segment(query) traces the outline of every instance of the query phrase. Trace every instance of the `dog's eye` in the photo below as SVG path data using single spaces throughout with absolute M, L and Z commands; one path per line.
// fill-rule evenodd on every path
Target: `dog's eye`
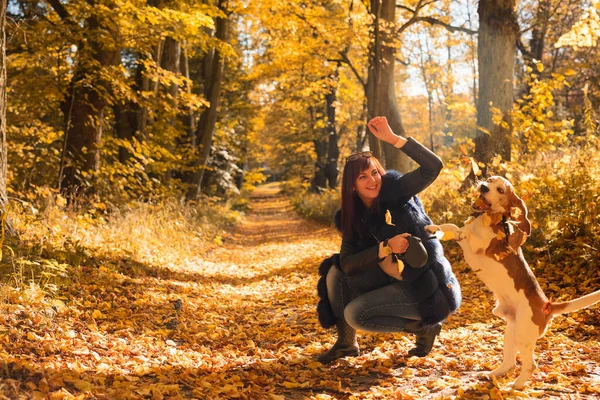
M 498 189 L 497 187 L 497 190 L 500 194 L 504 194 L 504 189 L 499 187 Z

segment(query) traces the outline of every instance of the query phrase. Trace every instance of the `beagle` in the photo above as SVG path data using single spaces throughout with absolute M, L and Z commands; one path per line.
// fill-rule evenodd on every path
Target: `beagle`
M 473 204 L 474 213 L 461 229 L 454 224 L 432 225 L 425 227 L 428 232 L 443 240 L 456 240 L 462 248 L 466 262 L 493 293 L 497 301 L 493 314 L 506 320 L 504 340 L 503 361 L 499 367 L 487 375 L 491 377 L 502 377 L 515 367 L 517 351 L 521 353 L 522 365 L 521 373 L 514 383 L 514 389 L 521 389 L 537 367 L 534 358 L 534 350 L 537 339 L 543 336 L 552 317 L 561 314 L 575 311 L 594 304 L 600 301 L 600 290 L 574 300 L 563 302 L 552 302 L 546 297 L 522 253 L 521 246 L 530 234 L 531 228 L 527 209 L 522 199 L 517 196 L 510 182 L 502 177 L 494 176 L 479 184 L 479 197 Z

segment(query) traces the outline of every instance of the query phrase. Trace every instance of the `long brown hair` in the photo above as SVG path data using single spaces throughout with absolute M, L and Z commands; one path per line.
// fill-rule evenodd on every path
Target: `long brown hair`
M 366 170 L 372 165 L 375 166 L 381 176 L 386 173 L 378 159 L 372 156 L 368 157 L 361 156 L 354 160 L 346 162 L 343 172 L 342 178 L 341 199 L 341 219 L 342 235 L 344 239 L 351 240 L 354 238 L 354 231 L 361 231 L 362 220 L 360 220 L 365 209 L 364 205 L 354 188 L 356 180 L 361 173 Z M 376 199 L 372 207 L 377 211 L 379 204 L 378 199 Z

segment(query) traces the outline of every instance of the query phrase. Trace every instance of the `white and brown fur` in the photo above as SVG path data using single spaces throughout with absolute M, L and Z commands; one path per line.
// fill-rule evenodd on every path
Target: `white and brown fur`
M 463 251 L 466 262 L 493 293 L 497 301 L 493 314 L 506 320 L 507 324 L 504 337 L 504 358 L 502 364 L 496 369 L 489 373 L 490 377 L 502 377 L 515 367 L 517 351 L 521 354 L 522 371 L 514 383 L 514 389 L 521 389 L 537 367 L 534 358 L 534 350 L 537 339 L 543 336 L 553 316 L 578 310 L 596 303 L 600 301 L 600 290 L 574 300 L 563 302 L 552 302 L 548 300 L 523 256 L 521 245 L 530 234 L 531 226 L 525 204 L 515 193 L 510 181 L 495 175 L 479 185 L 480 197 L 487 206 L 483 209 L 475 209 L 474 220 L 461 228 L 451 224 L 426 226 L 426 230 L 433 234 L 439 231 L 453 233 Z M 489 214 L 501 213 L 505 220 L 489 225 Z M 500 239 L 499 232 L 504 232 L 507 236 Z

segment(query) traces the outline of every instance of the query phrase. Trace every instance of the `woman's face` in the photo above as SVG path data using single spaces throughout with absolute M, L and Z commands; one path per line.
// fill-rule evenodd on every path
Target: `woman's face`
M 354 187 L 359 197 L 367 207 L 371 206 L 374 200 L 378 197 L 381 187 L 381 177 L 375 165 L 371 162 L 369 162 L 368 168 L 362 171 L 355 181 Z

